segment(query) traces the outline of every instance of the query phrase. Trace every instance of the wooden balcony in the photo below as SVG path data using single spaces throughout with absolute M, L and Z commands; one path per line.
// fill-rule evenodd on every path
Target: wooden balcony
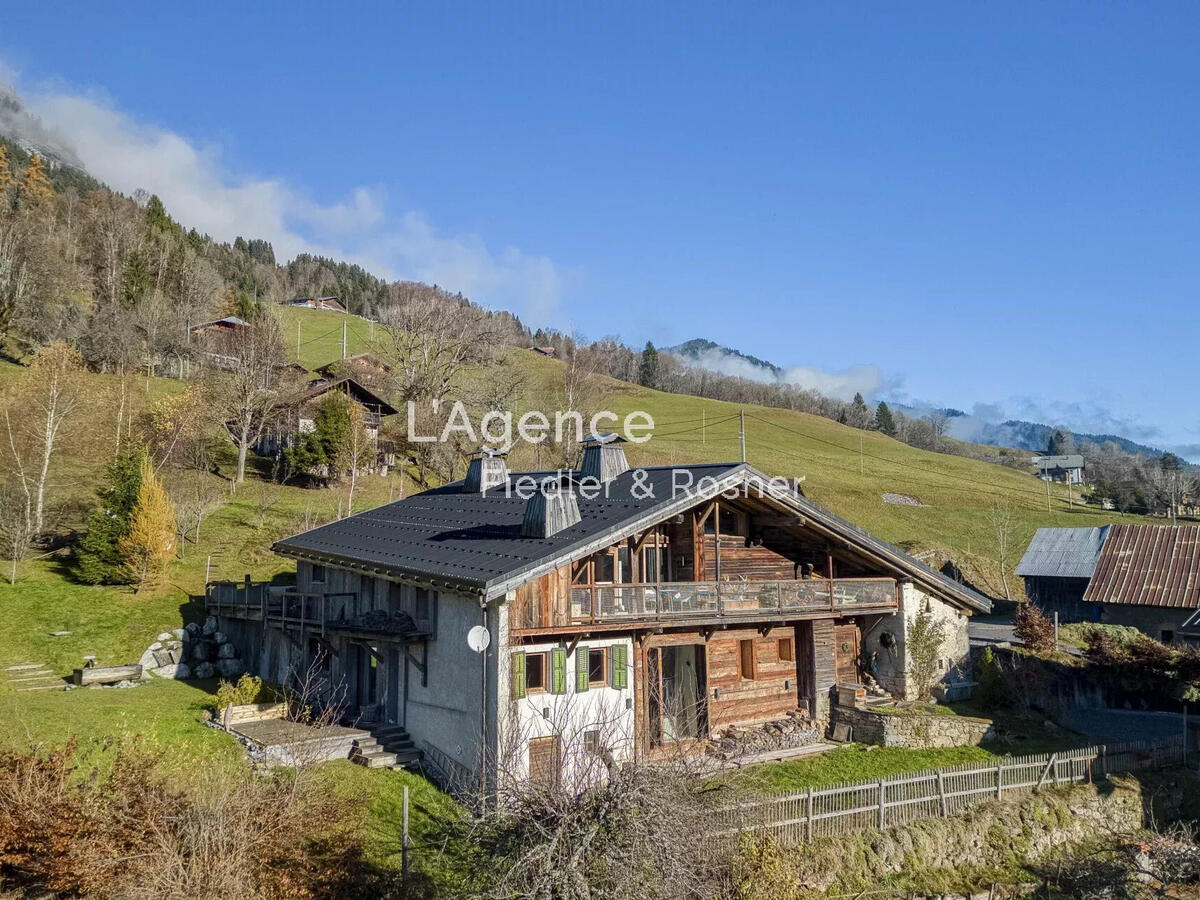
M 267 627 L 298 630 L 323 637 L 332 632 L 350 635 L 365 635 L 423 639 L 429 636 L 427 630 L 406 615 L 398 615 L 379 610 L 356 613 L 357 594 L 353 592 L 330 593 L 318 592 L 301 592 L 295 589 L 263 583 L 222 581 L 209 583 L 206 587 L 205 606 L 207 614 L 261 622 Z
M 744 618 L 800 618 L 824 615 L 850 615 L 894 610 L 898 607 L 896 581 L 889 578 L 863 578 L 859 579 L 817 579 L 774 581 L 737 581 L 575 586 L 571 588 L 570 613 L 572 623 L 618 624 L 644 621 L 721 620 Z

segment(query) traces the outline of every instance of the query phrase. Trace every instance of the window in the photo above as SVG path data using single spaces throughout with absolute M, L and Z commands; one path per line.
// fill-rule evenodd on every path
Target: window
M 755 642 L 751 639 L 739 641 L 738 673 L 740 678 L 744 680 L 754 680 L 755 676 Z
M 648 547 L 643 550 L 643 580 L 647 582 L 662 581 L 670 581 L 668 566 L 669 553 L 667 548 Z
M 562 765 L 560 744 L 558 737 L 533 738 L 528 743 L 529 775 L 531 782 L 547 789 L 554 788 L 558 783 Z
M 597 554 L 594 558 L 594 583 L 613 583 L 615 579 L 615 557 L 610 553 Z
M 623 690 L 628 686 L 628 647 L 622 643 L 610 647 L 609 658 L 609 683 L 614 689 Z
M 584 752 L 590 755 L 599 756 L 602 751 L 600 739 L 601 735 L 599 730 L 589 730 L 582 733 L 582 741 Z
M 325 566 L 313 564 L 311 568 L 311 574 L 310 581 L 324 583 L 326 578 Z
M 744 516 L 740 513 L 730 509 L 725 508 L 721 508 L 720 513 L 720 531 L 721 535 L 730 536 L 745 536 L 744 521 Z
M 544 692 L 547 687 L 546 674 L 547 676 L 546 653 L 525 654 L 525 691 L 529 693 Z
M 633 579 L 633 569 L 631 561 L 631 550 L 627 547 L 620 547 L 617 551 L 617 560 L 621 583 L 631 583 Z
M 607 683 L 607 653 L 604 648 L 590 649 L 587 656 L 588 682 L 590 686 L 603 685 Z
M 778 660 L 782 662 L 794 662 L 794 653 L 793 640 L 789 638 L 778 639 L 777 648 Z
M 414 612 L 413 619 L 420 625 L 427 625 L 429 621 L 430 605 L 429 590 L 424 588 L 416 588 L 415 593 Z

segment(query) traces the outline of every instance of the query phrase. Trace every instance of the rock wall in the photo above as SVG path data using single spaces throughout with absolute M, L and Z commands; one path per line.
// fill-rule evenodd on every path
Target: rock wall
M 836 706 L 833 711 L 834 724 L 848 724 L 853 728 L 852 739 L 856 742 L 886 746 L 925 749 L 964 746 L 976 746 L 994 737 L 994 729 L 991 720 L 970 717 L 917 713 L 887 713 L 864 709 Z

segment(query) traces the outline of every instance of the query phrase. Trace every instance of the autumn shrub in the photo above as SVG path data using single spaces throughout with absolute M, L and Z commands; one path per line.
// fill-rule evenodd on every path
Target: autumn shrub
M 1018 604 L 1014 617 L 1014 635 L 1029 649 L 1038 653 L 1052 653 L 1056 648 L 1053 622 L 1045 615 L 1037 605 L 1031 602 Z
M 273 690 L 269 686 L 265 686 L 261 678 L 245 673 L 235 684 L 223 679 L 219 683 L 215 697 L 215 705 L 218 712 L 229 705 L 238 706 L 274 701 L 275 697 Z
M 8 751 L 0 755 L 0 882 L 16 887 L 81 897 L 180 900 L 195 898 L 302 898 L 377 896 L 390 889 L 362 860 L 362 829 L 365 805 L 349 795 L 318 789 L 303 772 L 264 777 L 212 773 L 180 788 L 159 771 L 158 760 L 132 746 L 117 746 L 111 765 L 91 770 L 80 762 L 74 745 L 46 754 Z

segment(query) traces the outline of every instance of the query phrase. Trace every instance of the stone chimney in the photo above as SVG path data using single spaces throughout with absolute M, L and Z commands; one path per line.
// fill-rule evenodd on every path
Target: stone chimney
M 580 472 L 580 478 L 592 477 L 606 484 L 630 469 L 622 445 L 626 440 L 619 435 L 611 433 L 592 434 L 584 443 L 584 452 Z
M 549 476 L 542 480 L 537 490 L 526 503 L 521 531 L 522 537 L 547 538 L 564 530 L 581 521 L 581 515 L 570 477 L 564 474 Z
M 506 463 L 506 452 L 495 448 L 482 447 L 470 460 L 462 489 L 464 493 L 481 493 L 507 483 L 509 476 Z

